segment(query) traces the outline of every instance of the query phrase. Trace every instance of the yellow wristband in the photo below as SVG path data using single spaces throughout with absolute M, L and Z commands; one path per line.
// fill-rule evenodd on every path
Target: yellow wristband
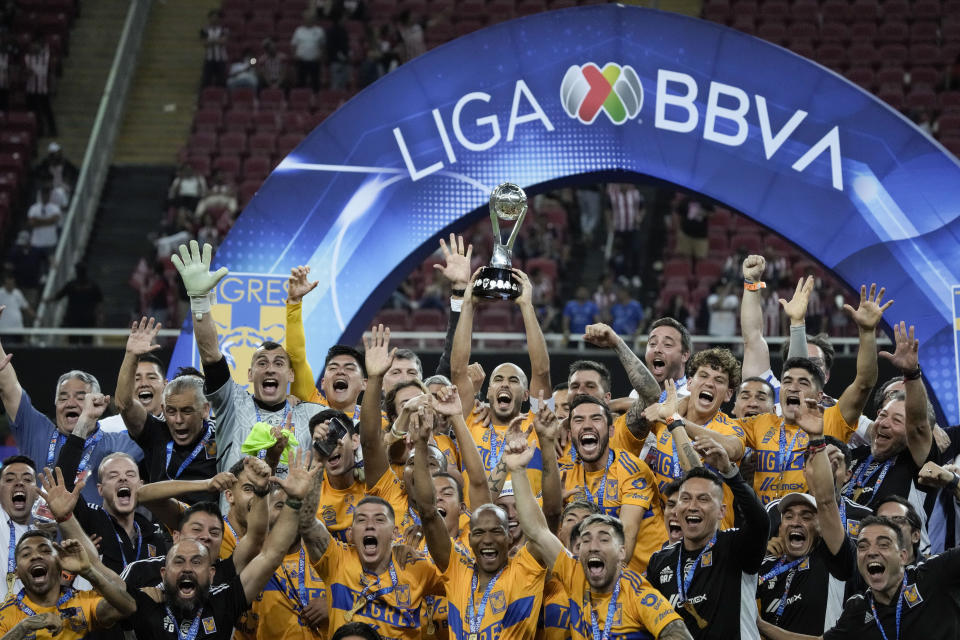
M 750 282 L 744 281 L 744 289 L 750 291 L 758 291 L 759 289 L 766 288 L 766 284 L 762 281 L 754 282 Z

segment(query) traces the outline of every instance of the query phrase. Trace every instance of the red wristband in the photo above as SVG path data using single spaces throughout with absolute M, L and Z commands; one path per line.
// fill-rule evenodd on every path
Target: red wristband
M 67 521 L 73 517 L 73 513 L 71 511 L 66 517 L 60 518 L 55 518 L 56 522 L 59 524 Z

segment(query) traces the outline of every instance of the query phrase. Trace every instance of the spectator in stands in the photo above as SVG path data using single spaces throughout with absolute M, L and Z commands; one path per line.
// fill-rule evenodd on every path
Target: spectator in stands
M 0 329 L 24 328 L 23 320 L 24 314 L 30 319 L 34 319 L 35 313 L 23 293 L 18 289 L 14 276 L 11 272 L 6 272 L 4 276 L 3 285 L 0 289 L 0 307 L 5 307 L 4 311 L 0 316 Z
M 539 268 L 532 268 L 530 275 L 532 287 L 532 302 L 544 331 L 549 331 L 553 325 L 559 310 L 557 308 L 555 302 L 555 293 L 554 284 L 551 278 Z
M 644 225 L 646 221 L 645 198 L 633 184 L 623 184 L 611 184 L 607 186 L 607 192 L 610 203 L 608 214 L 608 229 L 616 238 L 620 238 L 620 245 L 624 258 L 624 270 L 631 275 L 639 273 L 646 262 L 646 243 L 648 235 L 644 231 Z
M 286 88 L 288 84 L 287 54 L 277 50 L 275 41 L 271 38 L 267 38 L 262 42 L 263 50 L 259 57 L 256 67 L 258 75 L 260 88 Z
M 24 65 L 26 73 L 26 100 L 28 108 L 35 114 L 37 121 L 38 136 L 57 136 L 58 132 L 51 104 L 52 83 L 50 59 L 50 51 L 48 46 L 41 35 L 35 35 L 29 46 L 24 58 Z
M 303 24 L 297 27 L 292 36 L 291 40 L 297 72 L 297 87 L 303 87 L 309 84 L 314 92 L 319 91 L 320 77 L 320 68 L 326 36 L 323 28 L 316 24 L 314 12 L 308 10 L 304 15 Z
M 660 315 L 663 317 L 671 317 L 691 331 L 693 331 L 695 327 L 694 319 L 687 301 L 682 295 L 678 294 L 672 297 L 667 306 Z
M 47 261 L 46 252 L 33 246 L 31 242 L 31 231 L 24 230 L 19 232 L 15 245 L 8 256 L 4 268 L 11 271 L 16 281 L 25 295 L 29 304 L 35 306 L 37 302 L 42 279 L 47 269 Z
M 54 190 L 63 190 L 67 198 L 72 194 L 79 176 L 79 170 L 71 161 L 64 156 L 61 145 L 55 141 L 51 141 L 47 148 L 47 154 L 36 167 L 35 174 L 41 180 L 47 177 L 51 180 Z
M 258 85 L 258 78 L 257 69 L 258 59 L 254 57 L 252 49 L 248 48 L 244 48 L 239 59 L 230 64 L 226 84 L 229 89 L 246 88 L 257 90 Z
M 75 265 L 75 277 L 64 285 L 51 299 L 46 300 L 47 303 L 53 303 L 65 297 L 67 298 L 67 306 L 63 326 L 85 328 L 98 326 L 103 296 L 100 288 L 88 275 L 86 267 L 82 262 Z M 83 340 L 75 340 L 71 337 L 71 342 L 90 342 L 89 337 L 79 337 Z
M 383 62 L 384 54 L 379 48 L 380 41 L 374 30 L 374 26 L 368 26 L 365 41 L 365 57 L 360 63 L 358 70 L 357 81 L 359 88 L 363 88 L 371 84 L 385 74 L 385 70 Z M 384 25 L 380 28 L 385 28 L 389 25 Z
M 317 0 L 316 4 L 318 16 L 322 19 L 334 19 L 336 15 L 341 15 L 346 19 L 353 20 L 366 21 L 368 17 L 366 11 L 365 3 L 361 0 Z
M 569 342 L 569 338 L 571 334 L 583 335 L 587 325 L 597 323 L 601 321 L 598 307 L 590 297 L 588 288 L 581 285 L 576 290 L 576 298 L 566 303 L 563 313 L 563 331 L 565 342 Z
M 445 279 L 439 270 L 434 270 L 431 274 L 432 281 L 425 287 L 417 308 L 430 309 L 430 308 L 437 309 L 444 313 L 449 305 L 447 291 L 446 293 Z
M 170 206 L 188 210 L 192 212 L 196 210 L 200 201 L 207 193 L 207 185 L 204 177 L 196 174 L 194 168 L 188 163 L 182 163 L 178 169 L 177 173 L 168 190 L 168 198 Z
M 643 325 L 644 313 L 643 306 L 636 300 L 631 297 L 629 287 L 621 285 L 616 287 L 616 300 L 610 309 L 610 325 L 617 334 L 627 336 L 635 336 L 640 334 Z
M 702 203 L 688 196 L 683 196 L 676 204 L 674 210 L 674 217 L 677 236 L 675 254 L 682 256 L 690 256 L 697 259 L 706 259 L 709 250 L 708 231 L 708 220 L 709 212 Z
M 31 230 L 31 246 L 41 250 L 49 257 L 56 248 L 58 240 L 58 229 L 62 216 L 62 211 L 60 207 L 51 201 L 52 186 L 49 182 L 41 185 L 38 201 L 29 207 L 27 225 Z
M 205 52 L 205 57 L 202 78 L 202 86 L 223 86 L 226 80 L 227 60 L 227 50 L 226 46 L 228 39 L 229 31 L 222 23 L 222 13 L 218 10 L 214 9 L 208 12 L 208 24 L 200 32 L 200 37 L 204 40 Z
M 598 285 L 596 290 L 593 295 L 593 300 L 597 307 L 599 315 L 603 318 L 608 318 L 611 306 L 617 301 L 617 295 L 615 290 L 614 277 L 612 273 L 607 273 Z
M 402 59 L 404 63 L 426 52 L 425 39 L 425 30 L 428 25 L 426 21 L 417 21 L 414 17 L 410 10 L 403 10 L 398 17 L 398 32 L 403 45 L 403 54 Z
M 580 216 L 580 221 L 581 241 L 588 246 L 593 240 L 594 233 L 601 219 L 602 203 L 602 196 L 600 191 L 596 188 L 578 188 L 576 191 L 576 197 L 579 208 Z
M 9 31 L 14 27 L 14 23 L 18 10 L 16 0 L 3 0 L 0 4 L 0 26 L 2 26 L 4 31 Z
M 156 261 L 150 274 L 147 278 L 141 291 L 141 304 L 144 315 L 155 318 L 160 323 L 166 323 L 168 315 L 168 304 L 169 284 L 166 278 L 162 261 Z
M 713 290 L 706 300 L 706 304 L 709 310 L 708 334 L 712 336 L 725 337 L 732 337 L 736 335 L 737 324 L 737 311 L 739 307 L 739 299 L 734 292 L 733 283 L 729 281 L 723 280 L 714 286 Z
M 201 217 L 210 209 L 225 210 L 232 217 L 238 210 L 238 204 L 236 187 L 222 171 L 216 170 L 212 176 L 209 187 L 205 195 L 196 207 L 196 214 Z
M 8 110 L 11 75 L 11 66 L 15 66 L 20 57 L 19 49 L 14 42 L 8 35 L 6 31 L 0 31 L 0 111 L 4 112 Z
M 342 90 L 346 88 L 350 80 L 351 71 L 350 60 L 350 44 L 349 35 L 344 25 L 345 18 L 341 12 L 335 12 L 332 17 L 333 22 L 327 34 L 326 45 L 326 54 L 330 67 L 330 83 L 331 89 Z
M 380 53 L 381 75 L 391 72 L 399 66 L 401 62 L 401 58 L 399 50 L 399 35 L 393 25 L 389 23 L 381 25 L 376 36 L 376 48 Z

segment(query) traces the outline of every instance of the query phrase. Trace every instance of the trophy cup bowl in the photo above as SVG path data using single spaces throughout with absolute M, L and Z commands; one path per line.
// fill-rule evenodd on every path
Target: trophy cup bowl
M 473 295 L 483 298 L 497 300 L 506 300 L 518 298 L 521 293 L 521 287 L 511 269 L 512 250 L 519 230 L 528 209 L 526 194 L 520 186 L 510 183 L 499 184 L 492 192 L 489 201 L 490 214 L 494 237 L 493 255 L 489 266 L 483 268 L 474 282 Z M 499 221 L 515 221 L 508 240 L 503 244 L 499 225 Z

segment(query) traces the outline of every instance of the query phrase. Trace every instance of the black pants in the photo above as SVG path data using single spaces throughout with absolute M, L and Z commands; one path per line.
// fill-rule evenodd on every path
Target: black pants
M 226 62 L 222 61 L 206 60 L 203 67 L 202 84 L 204 87 L 213 85 L 218 86 L 224 86 L 226 79 Z
M 309 84 L 314 92 L 319 91 L 320 77 L 320 61 L 310 61 L 296 60 L 297 78 L 297 86 L 302 87 L 307 86 L 309 76 Z
M 47 94 L 38 94 L 26 93 L 26 102 L 28 107 L 36 116 L 38 127 L 38 136 L 58 136 L 58 132 L 49 95 Z

